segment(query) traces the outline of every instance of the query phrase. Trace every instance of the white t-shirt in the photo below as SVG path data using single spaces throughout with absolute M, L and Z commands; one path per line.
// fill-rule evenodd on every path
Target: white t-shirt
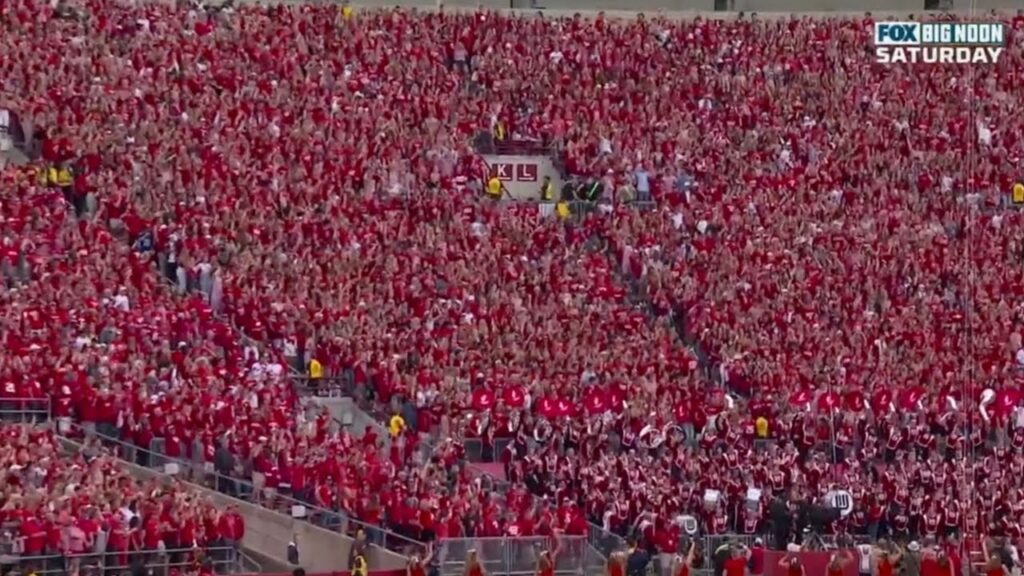
M 857 546 L 857 550 L 859 558 L 858 569 L 860 574 L 871 574 L 872 558 L 872 545 L 862 544 Z

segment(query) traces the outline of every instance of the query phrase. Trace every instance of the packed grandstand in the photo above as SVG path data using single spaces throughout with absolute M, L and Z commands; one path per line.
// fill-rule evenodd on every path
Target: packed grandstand
M 147 486 L 119 471 L 114 455 L 145 464 L 149 448 L 255 486 L 247 497 L 271 507 L 281 495 L 419 540 L 589 534 L 596 529 L 672 556 L 694 535 L 749 534 L 780 550 L 813 536 L 912 543 L 1024 537 L 1024 221 L 1010 193 L 1024 175 L 1023 16 L 999 15 L 1011 31 L 999 64 L 972 67 L 880 66 L 870 52 L 872 18 L 697 19 L 509 16 L 491 12 L 366 10 L 328 6 L 239 6 L 218 10 L 159 3 L 8 1 L 0 4 L 0 110 L 30 163 L 4 165 L 1 188 L 0 403 L 8 419 L 48 400 L 55 430 L 4 428 L 0 456 L 9 470 L 0 518 L 17 526 L 23 553 L 62 553 L 104 534 L 112 555 L 177 544 L 228 545 L 241 540 L 242 522 L 177 485 Z M 494 197 L 484 152 L 502 149 L 551 159 L 566 186 L 534 203 Z M 341 385 L 392 427 L 392 438 L 352 433 L 302 402 L 303 395 Z M 105 439 L 79 456 L 63 456 L 56 435 L 76 436 Z M 498 463 L 485 479 L 467 458 Z M 61 538 L 60 526 L 85 527 Z

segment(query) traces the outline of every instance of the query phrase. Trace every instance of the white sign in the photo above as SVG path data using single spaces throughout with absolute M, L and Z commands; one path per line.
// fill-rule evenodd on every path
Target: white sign
M 686 515 L 679 517 L 678 524 L 686 534 L 692 536 L 697 534 L 699 527 L 697 520 L 693 516 Z
M 719 490 L 711 489 L 706 489 L 703 496 L 703 503 L 707 509 L 714 509 L 720 500 L 721 498 L 721 493 Z
M 934 23 L 882 21 L 874 24 L 874 43 L 877 62 L 885 64 L 994 64 L 1005 49 L 1005 32 L 1003 23 L 967 23 L 945 22 Z
M 762 491 L 755 487 L 748 487 L 746 495 L 746 503 L 748 511 L 754 512 L 754 511 L 758 510 L 760 501 L 762 496 Z
M 837 490 L 835 491 L 830 491 L 826 496 L 826 501 L 830 507 L 839 509 L 842 517 L 845 517 L 852 513 L 854 505 L 854 500 L 850 492 L 845 490 Z

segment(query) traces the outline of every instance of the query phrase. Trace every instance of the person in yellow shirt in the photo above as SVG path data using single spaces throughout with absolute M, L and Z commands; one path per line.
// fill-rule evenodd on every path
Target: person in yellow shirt
M 307 388 L 316 393 L 319 389 L 323 376 L 323 368 L 321 363 L 316 359 L 314 358 L 309 361 L 307 375 Z
M 493 199 L 497 200 L 501 198 L 502 192 L 502 185 L 500 179 L 496 176 L 492 176 L 487 183 L 487 195 Z
M 312 379 L 319 379 L 323 377 L 323 368 L 320 362 L 314 358 L 310 360 L 309 367 L 309 377 Z
M 570 214 L 570 208 L 568 202 L 563 201 L 556 204 L 555 212 L 558 217 L 562 219 L 568 218 Z
M 757 418 L 755 422 L 755 429 L 758 439 L 767 439 L 769 432 L 769 423 L 767 419 L 762 416 Z
M 62 188 L 62 189 L 71 187 L 73 183 L 73 176 L 69 168 L 63 166 L 57 171 L 57 175 L 56 179 L 58 187 Z
M 397 437 L 406 427 L 404 419 L 400 415 L 396 414 L 390 418 L 389 423 L 389 432 L 392 437 Z
M 344 21 L 348 21 L 352 19 L 354 9 L 347 0 L 340 6 L 340 12 L 341 16 Z
M 1014 205 L 1024 205 L 1024 183 L 1018 182 L 1013 185 L 1011 193 L 1011 199 Z

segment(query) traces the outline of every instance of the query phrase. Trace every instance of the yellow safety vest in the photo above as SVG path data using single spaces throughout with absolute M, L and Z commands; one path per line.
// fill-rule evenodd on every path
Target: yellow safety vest
M 389 431 L 392 436 L 397 436 L 404 430 L 405 426 L 404 420 L 401 416 L 396 414 L 397 415 L 392 416 L 389 422 Z
M 763 417 L 756 418 L 755 425 L 756 433 L 757 437 L 763 439 L 768 437 L 769 429 L 769 423 L 767 419 Z
M 1019 182 L 1014 184 L 1012 188 L 1011 199 L 1014 204 L 1024 204 L 1024 183 Z
M 493 177 L 488 180 L 487 187 L 487 193 L 492 197 L 497 198 L 501 198 L 501 191 L 502 185 L 500 180 L 496 177 Z
M 368 567 L 366 559 L 361 555 L 356 556 L 352 570 L 352 576 L 368 576 Z
M 554 198 L 554 188 L 553 184 L 549 181 L 544 184 L 541 191 L 542 200 L 548 202 L 552 201 Z
M 46 181 L 48 185 L 57 185 L 58 179 L 58 173 L 56 167 L 49 167 L 46 172 Z
M 73 178 L 70 171 L 65 168 L 58 171 L 56 177 L 58 186 L 70 186 L 73 182 Z
M 309 366 L 309 374 L 310 378 L 317 379 L 321 378 L 323 375 L 323 370 L 322 365 L 315 359 L 311 359 Z
M 568 202 L 559 202 L 556 206 L 555 212 L 558 217 L 563 219 L 568 218 L 570 214 L 570 210 Z
M 493 133 L 495 140 L 500 141 L 504 141 L 506 136 L 506 132 L 503 123 L 499 121 L 495 124 L 494 128 Z

